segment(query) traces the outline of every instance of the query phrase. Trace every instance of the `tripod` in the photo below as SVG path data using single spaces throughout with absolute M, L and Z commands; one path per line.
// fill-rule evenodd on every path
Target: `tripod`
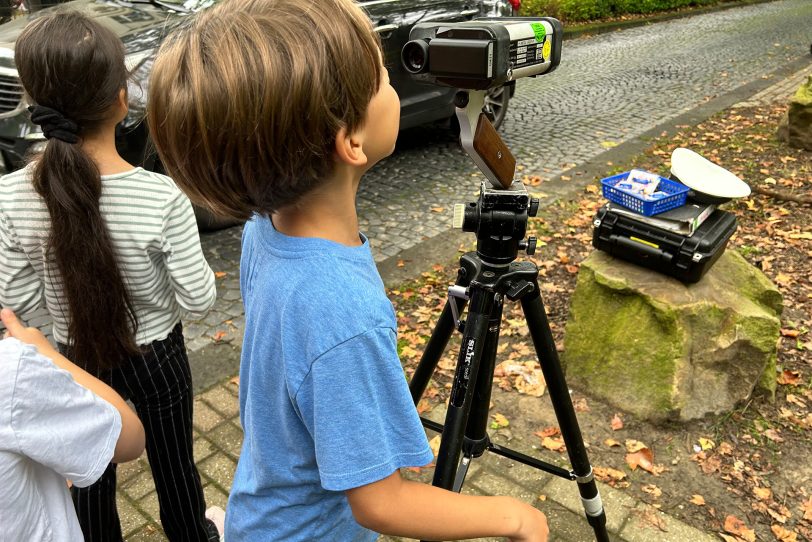
M 530 197 L 521 182 L 503 183 L 497 189 L 482 182 L 478 202 L 455 207 L 455 226 L 461 226 L 463 231 L 476 232 L 477 250 L 462 255 L 455 285 L 449 288 L 449 296 L 409 385 L 413 400 L 416 405 L 424 393 L 454 329 L 459 329 L 463 335 L 444 425 L 422 418 L 423 426 L 442 434 L 432 485 L 460 492 L 472 459 L 488 451 L 557 476 L 577 482 L 587 521 L 593 528 L 597 542 L 609 542 L 604 509 L 587 455 L 539 290 L 537 267 L 533 262 L 516 262 L 519 250 L 534 254 L 536 239 L 524 240 L 528 218 L 536 215 L 539 200 Z M 487 433 L 488 414 L 500 328 L 505 299 L 520 302 L 541 367 L 572 467 L 570 471 L 491 442 Z M 464 148 L 472 131 L 465 124 L 469 102 L 465 99 L 458 102 Z M 467 302 L 469 307 L 464 323 L 459 317 Z M 487 165 L 495 156 L 481 158 Z

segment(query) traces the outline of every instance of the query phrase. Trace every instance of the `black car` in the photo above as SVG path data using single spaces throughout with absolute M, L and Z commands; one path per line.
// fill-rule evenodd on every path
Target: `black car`
M 0 26 L 0 166 L 8 171 L 21 167 L 25 155 L 44 143 L 43 134 L 28 121 L 27 102 L 14 64 L 13 48 L 16 38 L 29 21 L 48 10 L 64 8 L 75 8 L 89 14 L 111 28 L 122 38 L 127 54 L 126 61 L 133 74 L 129 90 L 130 112 L 119 130 L 118 146 L 125 159 L 153 170 L 161 171 L 161 165 L 148 143 L 149 137 L 143 120 L 148 79 L 155 53 L 165 36 L 193 12 L 212 6 L 218 0 L 79 0 L 60 2 L 51 0 L 50 4 L 59 3 L 63 6 L 46 7 L 50 2 L 43 1 L 26 3 L 32 11 Z M 477 16 L 510 14 L 511 4 L 506 0 L 366 0 L 358 3 L 367 11 L 384 46 L 385 61 L 393 85 L 401 100 L 401 129 L 451 118 L 454 112 L 452 101 L 455 90 L 415 82 L 401 66 L 400 51 L 413 25 L 419 22 L 441 21 L 452 22 L 469 20 Z M 486 100 L 485 111 L 496 126 L 501 125 L 515 86 L 508 85 L 491 91 Z M 216 221 L 200 212 L 198 217 L 201 228 L 218 225 Z

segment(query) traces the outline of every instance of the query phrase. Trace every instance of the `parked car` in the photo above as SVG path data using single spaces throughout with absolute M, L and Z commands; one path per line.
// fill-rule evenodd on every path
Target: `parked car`
M 193 12 L 213 6 L 218 0 L 75 0 L 67 2 L 56 0 L 28 1 L 29 13 L 0 25 L 0 167 L 11 170 L 21 167 L 25 156 L 43 144 L 44 138 L 38 127 L 29 122 L 27 110 L 28 103 L 19 80 L 13 57 L 13 46 L 18 35 L 27 24 L 42 13 L 61 8 L 75 8 L 89 14 L 115 31 L 125 45 L 127 64 L 132 73 L 129 91 L 130 112 L 120 127 L 117 143 L 126 160 L 160 172 L 162 168 L 150 144 L 144 118 L 148 80 L 155 54 L 165 36 Z M 400 51 L 413 25 L 419 22 L 442 21 L 453 22 L 469 20 L 478 16 L 510 13 L 514 0 L 368 0 L 358 2 L 368 13 L 384 47 L 385 62 L 393 85 L 399 94 L 401 103 L 401 129 L 451 118 L 454 113 L 453 98 L 455 90 L 415 82 L 400 64 Z M 509 84 L 489 92 L 484 110 L 496 127 L 502 123 L 515 87 Z M 208 229 L 224 225 L 204 211 L 197 209 L 199 227 Z M 62 6 L 48 7 L 58 3 Z

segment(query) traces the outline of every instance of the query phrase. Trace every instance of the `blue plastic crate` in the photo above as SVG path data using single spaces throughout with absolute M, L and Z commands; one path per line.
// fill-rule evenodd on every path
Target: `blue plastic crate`
M 616 187 L 620 183 L 626 180 L 630 172 L 627 171 L 601 180 L 603 196 L 610 201 L 631 209 L 646 216 L 650 216 L 667 211 L 685 204 L 689 190 L 687 186 L 659 176 L 658 191 L 664 192 L 669 195 L 655 199 Z

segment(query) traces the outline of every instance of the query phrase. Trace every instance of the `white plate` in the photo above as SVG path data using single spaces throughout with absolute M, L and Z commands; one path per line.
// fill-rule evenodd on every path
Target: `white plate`
M 671 173 L 683 183 L 694 191 L 722 198 L 739 198 L 748 196 L 751 192 L 750 187 L 736 175 L 706 159 L 697 153 L 686 148 L 678 148 L 673 151 L 671 159 Z

